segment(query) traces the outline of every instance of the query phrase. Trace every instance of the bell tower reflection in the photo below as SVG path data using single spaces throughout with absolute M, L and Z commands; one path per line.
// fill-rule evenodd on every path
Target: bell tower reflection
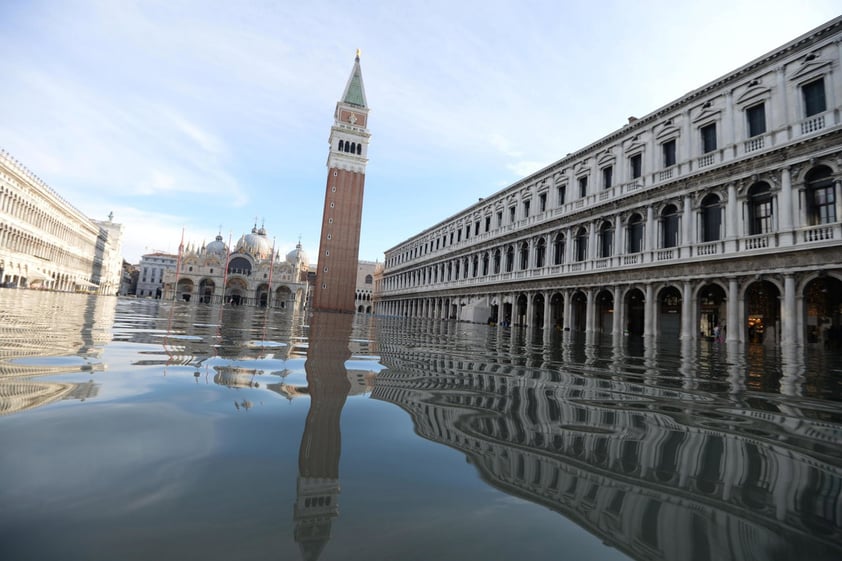
M 297 497 L 294 509 L 294 537 L 300 548 L 304 561 L 317 560 L 329 539 L 332 521 L 338 516 L 339 476 L 339 464 L 341 449 L 340 416 L 351 386 L 344 363 L 350 358 L 349 341 L 353 316 L 349 314 L 327 313 L 316 313 L 311 317 L 307 358 L 305 367 L 310 404 L 299 452 L 299 473 L 297 481 Z

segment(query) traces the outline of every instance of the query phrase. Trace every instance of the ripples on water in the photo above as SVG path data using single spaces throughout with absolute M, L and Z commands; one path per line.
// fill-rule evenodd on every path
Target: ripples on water
M 176 557 L 342 559 L 556 559 L 562 551 L 573 558 L 696 559 L 842 559 L 842 363 L 837 349 L 796 349 L 666 341 L 651 346 L 634 339 L 619 346 L 553 332 L 545 344 L 539 332 L 446 322 L 321 316 L 303 321 L 274 310 L 186 305 L 155 301 L 4 290 L 0 292 L 0 478 L 0 548 L 18 558 L 139 559 Z

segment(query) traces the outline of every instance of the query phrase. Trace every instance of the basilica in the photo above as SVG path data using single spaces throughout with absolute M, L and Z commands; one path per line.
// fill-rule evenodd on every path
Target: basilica
M 300 243 L 283 258 L 275 249 L 264 228 L 255 224 L 250 233 L 242 235 L 233 248 L 224 242 L 222 235 L 217 235 L 214 241 L 197 247 L 191 243 L 180 248 L 178 262 L 174 270 L 165 270 L 163 277 L 163 298 L 202 303 L 220 303 L 290 309 L 297 312 L 303 309 L 307 299 L 307 275 L 309 268 L 308 258 Z

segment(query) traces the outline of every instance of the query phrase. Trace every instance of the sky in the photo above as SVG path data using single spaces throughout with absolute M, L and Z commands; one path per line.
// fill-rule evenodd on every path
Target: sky
M 0 0 L 0 146 L 88 217 L 124 224 L 123 257 L 132 264 L 151 251 L 177 252 L 180 239 L 200 246 L 221 234 L 227 242 L 263 225 L 283 256 L 300 242 L 313 263 L 317 256 L 327 170 L 328 140 L 335 107 L 343 92 L 359 48 L 372 137 L 369 148 L 359 259 L 382 262 L 385 250 L 623 126 L 630 116 L 641 117 L 841 14 L 838 1 L 731 1 L 587 0 L 267 1 Z

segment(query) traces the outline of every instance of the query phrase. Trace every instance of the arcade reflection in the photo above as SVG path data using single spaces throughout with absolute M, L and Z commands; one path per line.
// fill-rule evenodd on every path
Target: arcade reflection
M 504 492 L 555 510 L 634 559 L 714 560 L 733 559 L 842 559 L 842 420 L 840 378 L 823 352 L 809 358 L 793 347 L 777 351 L 761 344 L 727 346 L 714 343 L 670 346 L 668 342 L 601 348 L 559 338 L 547 346 L 530 344 L 530 332 L 488 330 L 481 351 L 441 345 L 455 335 L 453 324 L 414 324 L 409 331 L 427 334 L 410 349 L 403 344 L 403 326 L 386 322 L 380 330 L 381 362 L 388 368 L 379 374 L 372 397 L 399 405 L 410 415 L 419 435 L 463 452 L 485 481 Z
M 655 341 L 629 336 L 621 344 L 554 331 L 545 343 L 539 330 L 515 328 L 505 329 L 446 321 L 376 318 L 370 325 L 343 314 L 318 314 L 306 319 L 279 310 L 45 294 L 30 302 L 18 300 L 27 312 L 0 308 L 0 415 L 53 406 L 61 399 L 92 400 L 118 376 L 132 376 L 132 369 L 153 373 L 168 393 L 172 388 L 205 384 L 222 390 L 221 407 L 235 417 L 255 409 L 277 407 L 279 400 L 264 399 L 268 392 L 308 404 L 299 446 L 294 500 L 280 506 L 292 509 L 291 532 L 302 559 L 322 558 L 339 516 L 341 435 L 340 419 L 349 396 L 368 396 L 397 405 L 410 415 L 416 434 L 462 452 L 486 483 L 505 493 L 555 511 L 622 553 L 639 560 L 842 559 L 842 360 L 833 328 L 839 324 L 839 291 L 816 278 L 804 323 L 815 326 L 820 342 L 803 347 L 774 347 L 764 340 L 746 344 L 717 341 Z M 759 284 L 749 310 L 767 334 L 776 319 L 762 302 L 771 289 Z M 713 327 L 724 295 L 712 287 L 703 296 Z M 103 360 L 108 349 L 126 365 L 108 368 Z M 660 310 L 667 317 L 675 303 L 665 297 Z M 604 299 L 604 312 L 609 314 L 613 301 Z

